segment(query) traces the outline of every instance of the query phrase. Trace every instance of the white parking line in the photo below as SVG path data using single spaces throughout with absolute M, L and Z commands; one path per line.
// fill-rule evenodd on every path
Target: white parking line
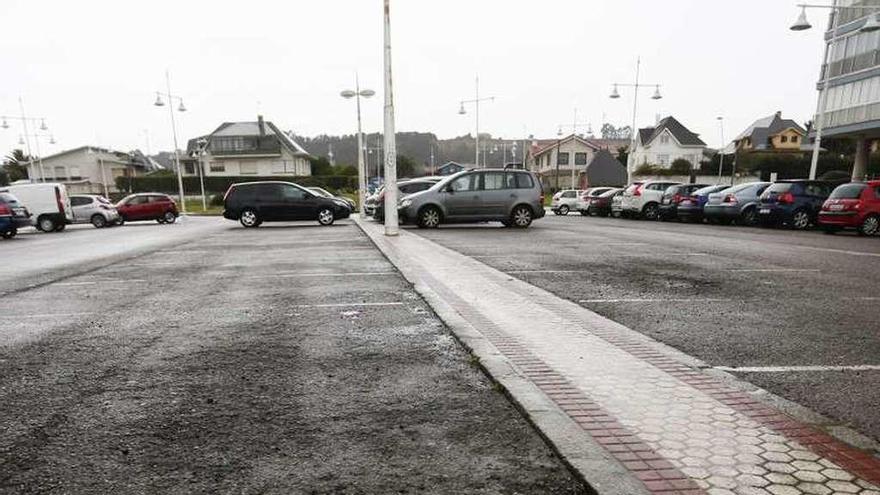
M 791 366 L 769 367 L 731 367 L 719 366 L 713 368 L 722 371 L 746 373 L 777 373 L 800 372 L 816 372 L 839 371 L 880 371 L 880 365 L 852 365 L 848 366 Z
M 73 282 L 61 282 L 52 284 L 49 286 L 58 286 L 62 287 L 69 286 L 83 286 L 103 284 L 115 284 L 124 283 L 141 282 L 145 282 L 148 280 L 140 279 L 128 279 L 124 280 L 101 280 L 95 281 Z
M 543 273 L 552 274 L 564 274 L 587 273 L 593 273 L 596 271 L 584 270 L 514 270 L 510 271 L 506 271 L 505 273 L 512 274 L 545 274 Z
M 349 307 L 366 307 L 383 306 L 381 307 L 390 306 L 401 306 L 405 304 L 402 302 L 387 302 L 383 303 L 349 303 L 327 304 L 298 305 L 293 307 L 300 308 L 326 308 Z
M 814 273 L 818 273 L 822 270 L 816 269 L 786 269 L 781 268 L 777 269 L 728 269 L 724 271 L 739 273 L 796 273 L 801 272 Z
M 631 298 L 627 299 L 597 299 L 579 300 L 578 302 L 582 304 L 597 303 L 643 303 L 666 302 L 685 302 L 689 303 L 716 302 L 729 302 L 734 300 L 732 299 L 719 299 L 697 298 Z
M 16 319 L 33 319 L 40 318 L 67 317 L 86 316 L 94 313 L 90 313 L 81 312 L 79 313 L 67 313 L 45 314 L 38 314 L 16 315 L 8 315 L 3 318 L 13 320 Z
M 272 274 L 243 277 L 249 279 L 280 278 L 316 277 L 339 277 L 362 276 L 382 276 L 397 275 L 397 272 L 353 272 L 349 273 L 317 273 L 295 274 L 274 273 Z

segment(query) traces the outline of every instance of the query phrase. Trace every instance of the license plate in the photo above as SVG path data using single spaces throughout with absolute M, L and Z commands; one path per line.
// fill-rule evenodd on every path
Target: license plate
M 840 211 L 844 209 L 844 205 L 840 204 L 832 204 L 834 205 L 830 205 L 829 209 L 832 211 Z
M 672 201 L 668 198 L 664 198 L 663 200 L 663 204 L 668 204 Z
M 25 213 L 25 209 L 23 208 L 13 208 L 12 210 L 15 215 L 18 216 L 23 216 Z
M 768 208 L 764 208 L 760 210 L 760 214 L 770 214 L 771 210 Z
M 692 205 L 692 202 L 688 200 L 684 200 L 680 203 L 682 206 L 689 205 L 687 206 Z

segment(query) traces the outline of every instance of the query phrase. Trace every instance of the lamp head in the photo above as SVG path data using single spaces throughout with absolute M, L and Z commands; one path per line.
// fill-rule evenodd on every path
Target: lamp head
M 652 95 L 652 99 L 657 100 L 663 99 L 659 89 L 659 86 L 656 86 L 656 89 L 654 95 Z
M 155 103 L 154 101 L 154 106 L 160 107 L 164 106 L 164 102 L 161 98 L 161 94 L 157 93 Z
M 459 115 L 464 115 L 467 113 L 466 111 L 463 103 L 461 103 L 459 112 Z
M 375 96 L 376 92 L 370 89 L 360 90 L 360 96 L 367 98 L 369 98 Z
M 41 123 L 40 130 L 45 131 L 49 130 L 48 129 L 44 119 L 41 119 Z
M 8 129 L 9 127 L 8 123 L 5 117 L 2 120 L 2 124 L 0 124 L 0 128 L 1 127 L 4 129 Z
M 185 108 L 182 98 L 181 100 L 178 109 L 179 112 L 185 112 L 187 111 L 186 106 Z
M 618 90 L 618 86 L 616 83 L 613 88 L 613 90 L 610 96 L 611 99 L 616 99 L 620 98 L 620 95 Z
M 20 135 L 18 142 L 19 145 L 24 145 L 25 143 L 25 142 L 22 136 Z
M 357 96 L 357 92 L 350 90 L 345 90 L 340 93 L 340 95 L 344 98 L 349 99 L 354 97 Z
M 49 143 L 54 145 L 55 143 L 56 145 L 56 141 L 53 135 L 50 135 L 50 138 Z
M 806 14 L 806 7 L 803 7 L 801 13 L 795 23 L 789 28 L 793 31 L 802 31 L 810 29 L 812 27 L 807 19 Z

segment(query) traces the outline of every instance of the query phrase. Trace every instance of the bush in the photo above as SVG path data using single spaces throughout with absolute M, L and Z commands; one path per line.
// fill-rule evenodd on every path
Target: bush
M 678 172 L 674 170 L 650 164 L 642 164 L 635 170 L 634 175 L 639 176 L 670 176 L 689 175 L 690 171 L 683 173 Z
M 670 168 L 671 171 L 674 172 L 674 175 L 690 175 L 692 170 L 692 164 L 688 161 L 682 158 L 674 160 Z
M 356 190 L 358 178 L 354 176 L 335 176 L 307 176 L 303 177 L 283 176 L 253 177 L 227 176 L 209 176 L 204 178 L 206 194 L 225 194 L 231 184 L 258 181 L 279 181 L 292 182 L 305 187 L 322 187 L 331 191 L 349 189 Z M 120 177 L 116 179 L 116 185 L 121 190 L 128 190 L 130 181 L 132 192 L 159 192 L 169 194 L 175 194 L 179 193 L 177 178 L 174 174 L 168 175 L 164 174 L 160 175 L 151 174 L 147 176 L 131 178 Z M 185 191 L 192 194 L 200 191 L 199 177 L 192 176 L 183 178 Z
M 224 195 L 222 194 L 216 194 L 211 196 L 209 202 L 209 206 L 224 206 Z

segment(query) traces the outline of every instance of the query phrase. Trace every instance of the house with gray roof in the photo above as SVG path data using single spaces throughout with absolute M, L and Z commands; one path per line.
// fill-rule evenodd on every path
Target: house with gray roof
M 181 160 L 185 175 L 197 175 L 200 164 L 206 176 L 241 176 L 245 177 L 288 176 L 311 176 L 310 154 L 297 142 L 271 122 L 264 120 L 260 114 L 256 121 L 234 122 L 223 123 L 212 133 L 189 140 L 185 159 Z
M 120 181 L 124 185 L 121 189 L 117 187 L 117 179 L 139 177 L 162 168 L 157 162 L 139 151 L 126 152 L 97 146 L 85 145 L 36 159 L 29 173 L 31 180 L 40 182 L 45 181 L 64 183 L 71 194 L 91 194 L 108 195 L 127 191 L 126 181 Z
M 793 120 L 789 119 L 783 119 L 781 111 L 774 114 L 757 120 L 732 141 L 737 153 L 764 152 L 782 152 L 789 153 L 802 151 L 804 145 L 810 143 L 805 143 L 806 130 Z
M 691 131 L 675 118 L 671 116 L 662 119 L 653 127 L 639 129 L 634 152 L 634 163 L 636 167 L 646 164 L 668 168 L 677 160 L 682 159 L 687 161 L 695 167 L 703 160 L 703 154 L 707 147 L 706 143 L 700 139 L 699 135 Z

